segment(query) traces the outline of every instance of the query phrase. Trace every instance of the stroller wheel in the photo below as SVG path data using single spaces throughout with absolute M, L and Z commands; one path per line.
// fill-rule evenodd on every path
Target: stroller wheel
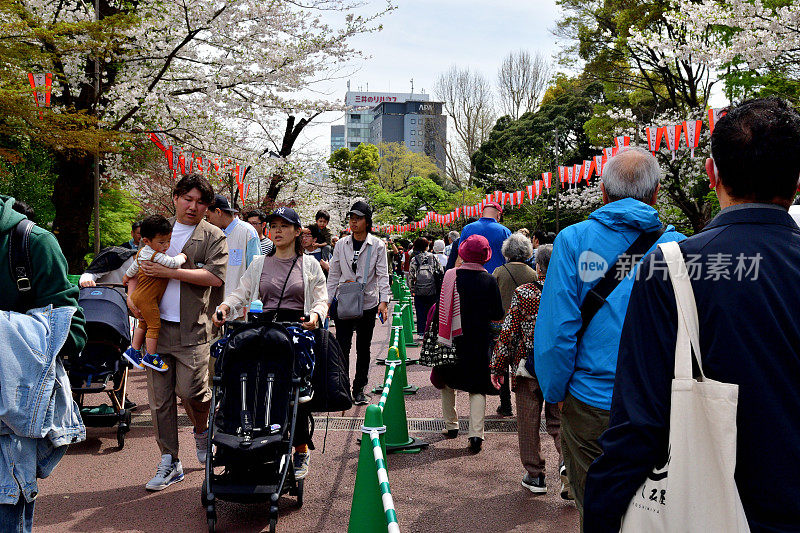
M 297 482 L 297 488 L 296 492 L 297 498 L 297 505 L 298 507 L 302 507 L 304 498 L 303 496 L 304 492 L 304 479 L 302 479 Z
M 118 447 L 120 450 L 124 448 L 126 429 L 127 428 L 118 427 L 117 432 L 117 437 Z
M 269 531 L 270 533 L 274 533 L 276 532 L 277 520 L 276 518 L 271 518 L 269 521 Z
M 208 492 L 207 481 L 204 479 L 201 486 L 201 501 L 203 508 L 207 508 L 209 503 L 208 496 Z

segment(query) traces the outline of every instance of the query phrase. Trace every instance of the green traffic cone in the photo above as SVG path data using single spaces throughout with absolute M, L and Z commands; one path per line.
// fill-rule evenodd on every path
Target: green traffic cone
M 407 379 L 407 371 L 406 367 L 409 364 L 406 353 L 405 344 L 403 341 L 399 351 L 401 361 L 401 365 L 397 370 L 395 374 L 395 378 L 398 382 L 398 385 L 403 391 L 407 395 L 416 394 L 420 387 L 409 385 Z
M 403 307 L 399 304 L 395 304 L 393 313 L 392 314 L 392 318 L 391 327 L 402 326 L 402 314 L 399 310 Z M 377 365 L 385 365 L 386 360 L 386 356 L 378 356 L 375 361 Z M 394 336 L 394 331 L 390 331 L 390 336 L 389 345 L 391 346 L 393 343 Z M 382 384 L 374 388 L 372 392 L 380 392 L 382 389 Z
M 368 432 L 364 432 L 361 441 L 359 457 L 348 530 L 349 533 L 385 533 L 387 529 L 387 524 L 380 492 L 373 446 Z M 378 428 L 383 427 L 383 423 L 381 409 L 376 405 L 369 405 L 366 409 L 364 424 L 364 428 Z M 384 458 L 386 458 L 386 450 L 384 434 L 380 434 L 380 440 Z
M 419 363 L 419 359 L 412 359 L 410 360 L 405 356 L 406 352 L 406 346 L 410 346 L 414 347 L 418 345 L 413 336 L 414 327 L 413 314 L 412 308 L 410 304 L 406 304 L 403 310 L 404 342 L 403 348 L 401 350 L 404 356 L 406 366 L 414 365 Z
M 418 346 L 413 337 L 414 323 L 412 305 L 406 301 L 402 310 L 403 314 L 403 331 L 405 338 L 405 342 L 406 346 Z
M 418 453 L 422 448 L 427 448 L 428 444 L 408 435 L 408 424 L 405 403 L 405 395 L 398 381 L 397 373 L 402 368 L 402 364 L 395 367 L 395 374 L 386 401 L 383 412 L 387 429 L 385 436 L 386 448 L 389 453 Z M 390 357 L 397 357 L 394 350 L 390 348 Z M 391 367 L 388 363 L 394 359 L 387 359 L 387 374 Z

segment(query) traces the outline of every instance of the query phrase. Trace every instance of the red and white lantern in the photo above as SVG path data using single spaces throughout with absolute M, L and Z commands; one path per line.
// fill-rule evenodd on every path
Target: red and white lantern
M 672 160 L 676 160 L 676 153 L 680 145 L 680 141 L 682 128 L 682 124 L 673 124 L 665 127 L 666 136 L 668 149 L 672 152 Z
M 43 108 L 49 108 L 51 103 L 52 73 L 40 73 L 36 74 L 32 73 L 28 73 L 29 82 L 34 92 L 34 100 L 38 108 L 40 108 L 39 114 L 41 119 L 43 119 Z
M 709 127 L 710 133 L 713 134 L 714 127 L 718 120 L 727 113 L 726 108 L 712 108 L 708 110 Z
M 664 133 L 664 128 L 659 127 L 650 126 L 646 128 L 646 133 L 648 145 L 648 149 L 654 154 L 660 149 L 660 147 Z
M 699 143 L 702 126 L 702 120 L 683 121 L 683 129 L 685 141 L 688 148 L 690 148 L 690 157 L 694 159 L 694 150 L 698 147 Z

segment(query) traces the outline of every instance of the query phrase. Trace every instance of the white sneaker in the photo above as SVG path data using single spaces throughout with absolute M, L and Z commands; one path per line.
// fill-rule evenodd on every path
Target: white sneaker
M 200 463 L 204 465 L 206 464 L 208 449 L 208 429 L 203 432 L 198 434 L 193 431 L 194 439 L 195 437 L 197 458 Z
M 163 454 L 156 474 L 146 485 L 146 489 L 152 491 L 160 491 L 172 484 L 184 480 L 184 475 L 180 459 L 173 462 L 171 454 Z

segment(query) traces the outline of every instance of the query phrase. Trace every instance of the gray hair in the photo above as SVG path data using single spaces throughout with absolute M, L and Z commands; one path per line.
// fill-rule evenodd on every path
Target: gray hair
M 514 233 L 505 240 L 502 245 L 502 254 L 508 262 L 526 262 L 533 254 L 533 248 L 530 239 L 519 233 Z
M 657 160 L 649 151 L 639 147 L 625 147 L 617 155 L 609 159 L 603 169 L 602 181 L 607 195 L 613 201 L 625 198 L 632 198 L 647 203 L 651 201 L 661 180 L 661 170 Z
M 550 259 L 552 254 L 553 246 L 552 244 L 547 244 L 537 247 L 536 254 L 536 259 L 535 263 L 539 268 L 542 274 L 546 273 L 549 266 Z
M 459 232 L 453 230 L 449 232 L 447 236 L 451 244 L 460 238 L 460 236 Z

